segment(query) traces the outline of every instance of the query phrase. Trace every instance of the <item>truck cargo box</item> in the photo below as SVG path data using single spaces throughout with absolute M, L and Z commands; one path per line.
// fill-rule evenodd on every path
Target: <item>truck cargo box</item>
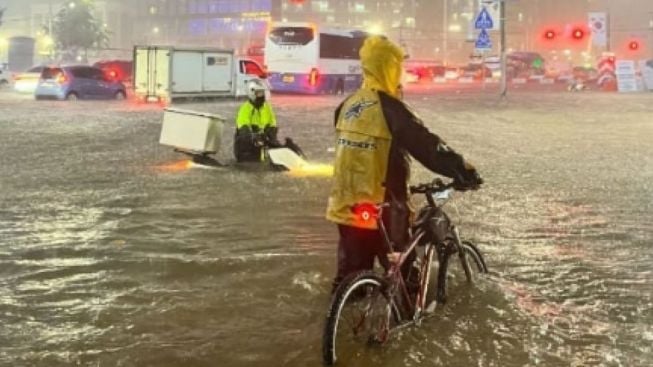
M 221 143 L 225 119 L 218 115 L 208 113 L 170 108 L 164 109 L 164 116 L 160 138 L 160 144 L 170 146 L 183 151 L 200 154 L 213 154 L 219 151 Z
M 160 101 L 169 102 L 181 98 L 212 97 L 238 97 L 247 95 L 246 87 L 248 82 L 253 79 L 264 79 L 267 75 L 260 66 L 253 61 L 236 57 L 233 50 L 196 47 L 145 46 L 134 46 L 134 95 L 137 99 L 145 101 Z

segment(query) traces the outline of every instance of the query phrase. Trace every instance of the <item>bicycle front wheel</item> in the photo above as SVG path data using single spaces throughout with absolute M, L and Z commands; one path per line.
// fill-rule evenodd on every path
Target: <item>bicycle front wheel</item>
M 398 323 L 398 313 L 396 305 L 387 294 L 387 282 L 380 276 L 373 272 L 362 272 L 346 278 L 342 285 L 335 291 L 327 317 L 323 335 L 323 358 L 325 364 L 332 365 L 339 361 L 348 361 L 360 354 L 367 347 L 374 344 L 383 344 L 388 340 L 390 331 Z
M 458 257 L 459 261 L 452 260 L 452 265 L 450 265 L 450 270 L 454 273 L 462 273 L 469 284 L 470 283 L 474 283 L 477 277 L 482 274 L 486 274 L 488 272 L 485 260 L 481 252 L 474 244 L 469 241 L 463 241 L 460 248 L 463 256 L 458 252 L 454 257 Z

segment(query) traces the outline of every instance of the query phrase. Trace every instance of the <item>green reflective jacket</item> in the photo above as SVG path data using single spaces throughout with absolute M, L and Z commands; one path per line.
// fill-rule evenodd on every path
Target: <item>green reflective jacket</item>
M 265 127 L 276 127 L 276 118 L 271 106 L 267 101 L 258 110 L 249 100 L 244 103 L 240 107 L 236 121 L 236 127 L 239 129 L 248 125 L 258 127 L 261 131 L 265 129 Z

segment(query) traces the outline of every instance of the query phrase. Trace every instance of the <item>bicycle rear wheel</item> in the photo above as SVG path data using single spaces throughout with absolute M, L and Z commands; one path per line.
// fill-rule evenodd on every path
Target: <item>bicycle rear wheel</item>
M 387 294 L 387 282 L 380 276 L 373 272 L 362 272 L 348 277 L 336 291 L 333 297 L 327 317 L 323 334 L 323 359 L 325 364 L 331 365 L 340 360 L 346 361 L 357 355 L 366 347 L 372 344 L 383 344 L 388 340 L 390 331 L 398 322 L 398 311 L 394 302 Z

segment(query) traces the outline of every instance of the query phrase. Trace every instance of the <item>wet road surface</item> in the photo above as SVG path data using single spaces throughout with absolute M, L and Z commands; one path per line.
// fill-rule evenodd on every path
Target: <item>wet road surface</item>
M 245 167 L 210 169 L 187 166 L 183 157 L 158 144 L 162 114 L 160 108 L 121 102 L 38 102 L 3 92 L 0 101 L 0 366 L 320 366 L 321 334 L 335 262 L 336 228 L 323 219 L 330 178 L 319 176 L 301 177 Z M 515 94 L 503 102 L 481 92 L 410 94 L 406 98 L 429 127 L 477 165 L 488 183 L 482 191 L 461 195 L 448 207 L 464 236 L 477 242 L 486 255 L 493 275 L 473 289 L 453 285 L 448 304 L 419 328 L 409 328 L 386 347 L 369 351 L 348 366 L 647 366 L 653 363 L 653 137 L 653 95 L 567 94 L 540 92 Z M 330 163 L 333 144 L 332 114 L 341 97 L 273 96 L 282 136 L 291 136 L 315 163 Z M 239 104 L 233 100 L 185 104 L 181 107 L 233 116 Z M 233 126 L 228 123 L 219 159 L 231 164 Z M 416 163 L 413 182 L 430 180 L 433 176 Z

